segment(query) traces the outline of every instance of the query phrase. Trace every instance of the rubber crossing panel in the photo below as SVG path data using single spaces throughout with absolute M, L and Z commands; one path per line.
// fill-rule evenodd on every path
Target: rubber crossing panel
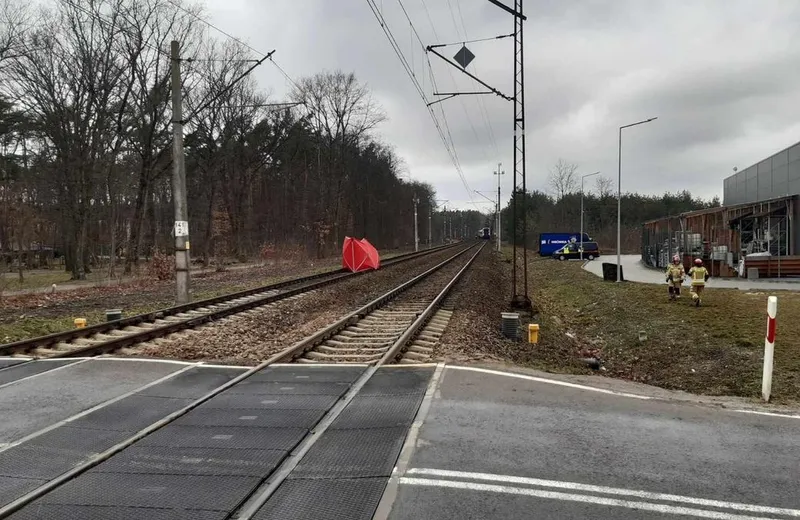
M 156 397 L 198 399 L 243 373 L 245 371 L 231 368 L 197 367 L 177 375 L 163 382 L 140 391 L 137 395 Z
M 303 428 L 258 428 L 225 426 L 221 427 L 184 426 L 168 425 L 146 437 L 136 444 L 140 446 L 183 447 L 264 450 L 291 450 L 305 435 L 308 431 Z
M 428 386 L 434 368 L 422 367 L 418 368 L 391 368 L 379 369 L 331 425 L 313 445 L 300 462 L 254 517 L 259 520 L 318 520 L 322 519 L 369 520 L 373 516 Z
M 30 479 L 0 476 L 0 504 L 4 505 L 13 501 L 19 497 L 37 488 L 43 484 L 45 480 Z
M 236 385 L 141 440 L 26 507 L 13 518 L 44 518 L 43 514 L 52 514 L 57 518 L 96 518 L 205 518 L 225 518 L 241 504 L 259 483 L 268 477 L 367 367 L 332 367 L 305 369 L 289 366 L 272 368 L 247 379 L 248 385 Z M 116 408 L 87 416 L 80 425 L 96 428 L 131 428 L 142 417 L 151 418 L 164 411 L 173 411 L 173 404 L 181 408 L 187 403 L 177 397 L 188 397 L 188 387 L 206 395 L 207 389 L 198 390 L 204 380 L 195 378 L 193 370 L 122 401 L 126 403 Z M 133 432 L 80 428 L 96 435 L 121 434 L 127 437 Z M 218 386 L 238 374 L 233 371 L 216 375 L 214 385 Z M 134 516 L 150 510 L 154 515 Z
M 33 507 L 28 507 L 10 516 L 8 520 L 225 520 L 228 516 L 226 512 L 215 511 L 185 510 L 154 508 L 74 505 L 51 505 L 38 503 Z
M 189 475 L 213 475 L 220 476 L 229 475 L 263 477 L 271 473 L 287 455 L 289 451 L 269 450 L 251 450 L 210 448 L 169 447 L 155 447 L 135 445 L 125 450 L 91 471 L 101 473 L 139 473 Z
M 276 492 L 254 517 L 255 520 L 298 520 L 302 519 L 327 520 L 367 520 L 372 518 L 381 498 L 386 482 L 385 478 L 365 479 L 315 480 L 292 480 L 284 482 Z
M 70 423 L 73 426 L 91 429 L 136 432 L 158 421 L 193 402 L 193 399 L 177 399 L 134 395 L 99 409 Z
M 367 367 L 363 366 L 313 366 L 299 367 L 296 365 L 289 366 L 269 367 L 247 378 L 246 381 L 296 382 L 333 383 L 352 383 L 366 371 Z
M 88 473 L 66 483 L 40 499 L 39 503 L 48 504 L 130 507 L 144 507 L 191 510 L 230 511 L 236 508 L 244 496 L 250 493 L 260 482 L 260 478 L 240 476 L 218 476 L 139 474 L 97 473 Z
M 309 429 L 319 421 L 325 413 L 325 409 L 265 409 L 261 410 L 241 409 L 199 408 L 179 418 L 173 423 L 177 426 L 195 426 L 218 427 L 225 426 L 248 427 L 304 428 Z
M 288 478 L 359 478 L 389 476 L 393 468 L 403 444 L 407 431 L 407 427 L 397 427 L 395 428 L 377 428 L 367 429 L 327 430 L 313 446 Z
M 342 396 L 348 389 L 351 383 L 339 382 L 326 382 L 322 383 L 316 382 L 281 382 L 257 380 L 258 381 L 250 381 L 246 379 L 230 389 L 230 394 L 238 394 L 261 395 L 267 394 L 282 395 L 323 395 Z
M 292 394 L 264 395 L 235 394 L 226 392 L 209 400 L 198 408 L 247 409 L 257 409 L 261 410 L 276 409 L 312 409 L 327 410 L 340 398 L 335 395 L 296 395 Z

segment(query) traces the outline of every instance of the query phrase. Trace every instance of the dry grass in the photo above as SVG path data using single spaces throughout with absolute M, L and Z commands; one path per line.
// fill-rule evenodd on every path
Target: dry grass
M 668 302 L 666 287 L 628 282 L 621 284 L 606 282 L 582 269 L 579 262 L 559 262 L 543 258 L 530 263 L 531 296 L 540 315 L 541 329 L 539 346 L 530 350 L 525 363 L 555 371 L 583 371 L 574 361 L 582 354 L 598 348 L 608 375 L 705 395 L 728 395 L 757 398 L 760 390 L 767 293 L 707 288 L 701 308 L 690 307 L 688 291 L 679 302 Z M 775 291 L 779 298 L 778 335 L 776 344 L 773 395 L 777 402 L 800 402 L 800 348 L 795 339 L 800 331 L 800 321 L 793 318 L 800 313 L 800 294 L 787 291 Z M 647 334 L 647 341 L 639 341 L 640 330 Z

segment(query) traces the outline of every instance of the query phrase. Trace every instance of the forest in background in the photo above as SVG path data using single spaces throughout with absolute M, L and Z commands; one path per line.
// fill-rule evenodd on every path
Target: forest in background
M 353 72 L 325 71 L 296 81 L 287 99 L 272 100 L 247 73 L 256 60 L 248 48 L 233 40 L 212 38 L 196 6 L 177 0 L 58 0 L 52 7 L 34 11 L 20 0 L 0 0 L 0 268 L 45 266 L 56 255 L 76 280 L 101 266 L 113 276 L 117 271 L 131 273 L 156 251 L 172 254 L 173 238 L 171 87 L 169 46 L 172 39 L 181 42 L 186 170 L 192 259 L 205 265 L 229 259 L 284 257 L 321 257 L 337 253 L 345 235 L 369 238 L 380 250 L 414 246 L 414 202 L 417 198 L 419 244 L 442 243 L 448 238 L 472 237 L 479 227 L 492 224 L 492 216 L 475 211 L 442 211 L 432 185 L 416 181 L 390 145 L 381 141 L 377 130 L 387 116 Z M 579 229 L 579 196 L 575 191 L 576 168 L 566 167 L 552 193 L 528 193 L 528 245 L 535 247 L 538 232 Z M 642 221 L 715 203 L 695 200 L 685 193 L 658 198 L 628 194 L 622 199 L 626 246 L 639 247 L 634 237 Z M 615 225 L 616 200 L 609 189 L 586 195 L 586 229 L 607 248 Z M 506 237 L 511 237 L 510 206 L 504 209 Z

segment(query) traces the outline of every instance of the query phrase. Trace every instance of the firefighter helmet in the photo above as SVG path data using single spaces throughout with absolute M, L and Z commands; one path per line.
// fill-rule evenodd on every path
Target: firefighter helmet
M 697 258 L 694 260 L 694 264 L 700 266 L 704 263 L 703 262 L 701 258 Z

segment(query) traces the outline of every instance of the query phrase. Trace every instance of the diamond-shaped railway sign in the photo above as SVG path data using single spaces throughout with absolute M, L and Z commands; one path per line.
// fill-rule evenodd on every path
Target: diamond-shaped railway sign
M 454 57 L 454 60 L 465 69 L 471 62 L 476 56 L 464 45 L 456 54 Z

